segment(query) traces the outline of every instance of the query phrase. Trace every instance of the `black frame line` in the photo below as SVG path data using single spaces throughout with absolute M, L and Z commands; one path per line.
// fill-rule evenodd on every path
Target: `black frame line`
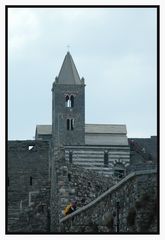
M 68 235 L 90 235 L 88 234 L 97 235 L 134 235 L 156 235 L 160 234 L 160 174 L 159 170 L 160 160 L 160 96 L 159 98 L 160 92 L 160 5 L 5 5 L 5 94 L 5 101 L 6 105 L 5 110 L 5 120 L 6 124 L 5 129 L 5 151 L 6 155 L 5 168 L 6 177 L 5 175 L 5 191 L 6 189 L 5 196 L 6 200 L 5 213 L 5 233 L 9 235 L 18 235 L 16 234 L 23 235 L 55 235 L 53 234 L 59 235 L 63 234 Z M 137 233 L 133 232 L 125 233 L 127 232 L 111 233 L 65 233 L 59 232 L 61 233 L 53 232 L 48 233 L 32 232 L 33 233 L 25 232 L 24 233 L 18 232 L 8 232 L 7 228 L 8 224 L 7 214 L 8 206 L 7 208 L 8 193 L 7 189 L 8 177 L 8 160 L 7 162 L 8 156 L 8 152 L 7 148 L 8 144 L 8 9 L 11 8 L 156 8 L 157 10 L 157 140 L 158 138 L 157 147 L 157 152 L 158 160 L 157 169 L 158 173 L 157 175 L 158 187 L 157 191 L 158 201 L 158 232 L 154 233 Z

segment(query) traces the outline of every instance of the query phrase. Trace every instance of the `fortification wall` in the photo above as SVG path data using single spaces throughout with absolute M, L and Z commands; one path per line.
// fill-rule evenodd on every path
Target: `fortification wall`
M 59 224 L 59 220 L 64 216 L 63 211 L 68 204 L 73 201 L 77 200 L 77 209 L 87 204 L 93 200 L 102 193 L 108 189 L 114 184 L 111 177 L 108 178 L 91 170 L 88 170 L 74 164 L 70 164 L 69 162 L 65 160 L 64 150 L 56 148 L 56 151 L 54 152 L 52 164 L 52 169 L 54 169 L 52 172 L 51 182 L 52 186 L 51 191 L 51 232 L 59 232 L 60 230 L 58 226 Z
M 77 202 L 77 206 L 78 208 L 83 206 L 87 204 L 95 199 L 108 189 L 115 184 L 113 179 L 110 175 L 110 177 L 106 177 L 103 175 L 91 170 L 85 169 L 84 168 L 74 164 L 68 164 L 68 174 L 69 186 L 70 200 L 76 200 Z
M 21 212 L 33 203 L 34 197 L 42 192 L 40 201 L 48 207 L 49 203 L 49 190 L 50 184 L 48 178 L 48 170 L 49 160 L 48 162 L 49 154 L 49 143 L 45 141 L 8 141 L 8 154 L 7 158 L 8 176 L 7 183 L 8 181 L 8 231 L 17 231 L 18 227 L 15 223 L 19 220 L 19 216 Z
M 157 176 L 155 170 L 146 170 L 132 173 L 118 183 L 89 204 L 79 209 L 73 213 L 65 217 L 60 221 L 61 225 L 61 231 L 64 232 L 118 232 L 157 232 L 157 219 L 156 215 L 157 211 L 156 209 L 157 199 Z
M 103 177 L 92 171 L 83 169 L 65 161 L 64 150 L 55 149 L 50 162 L 51 172 L 51 196 L 49 195 L 50 191 L 49 172 L 49 143 L 41 141 L 10 141 L 8 145 L 8 204 L 8 232 L 77 232 L 81 233 L 86 232 L 116 232 L 118 228 L 119 232 L 157 232 L 156 206 L 157 200 L 157 179 L 156 171 L 153 169 L 131 173 L 117 184 L 109 189 L 108 188 L 113 185 L 113 179 Z M 68 202 L 73 199 L 78 200 L 78 210 L 70 215 L 63 218 L 62 211 Z M 32 195 L 31 199 L 28 198 L 34 190 L 36 193 Z M 80 202 L 85 195 L 85 202 Z M 49 213 L 49 201 L 51 201 L 50 208 Z

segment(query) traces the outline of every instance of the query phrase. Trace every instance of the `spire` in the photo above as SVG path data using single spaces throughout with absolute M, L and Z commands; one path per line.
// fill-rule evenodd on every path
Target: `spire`
M 74 63 L 71 55 L 69 51 L 68 51 L 63 62 L 61 69 L 59 73 L 59 75 L 57 79 L 57 83 L 62 84 L 82 84 L 82 81 L 79 76 L 78 72 Z

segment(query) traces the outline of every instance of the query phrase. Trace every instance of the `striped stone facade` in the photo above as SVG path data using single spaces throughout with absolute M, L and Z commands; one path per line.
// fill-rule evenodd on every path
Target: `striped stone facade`
M 65 159 L 69 162 L 71 162 L 87 169 L 93 170 L 101 174 L 103 174 L 107 176 L 112 175 L 114 175 L 115 167 L 118 163 L 119 164 L 124 167 L 122 168 L 124 169 L 129 165 L 130 157 L 130 150 L 129 146 L 97 146 L 93 145 L 87 146 L 65 146 Z M 107 159 L 105 159 L 105 154 L 107 154 Z

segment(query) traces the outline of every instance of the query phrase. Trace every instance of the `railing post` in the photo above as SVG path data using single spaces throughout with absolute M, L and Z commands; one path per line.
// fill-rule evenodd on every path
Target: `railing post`
M 119 205 L 119 201 L 117 201 L 116 204 L 116 210 L 117 224 L 117 228 L 116 229 L 118 234 L 119 230 L 119 212 L 120 206 Z

